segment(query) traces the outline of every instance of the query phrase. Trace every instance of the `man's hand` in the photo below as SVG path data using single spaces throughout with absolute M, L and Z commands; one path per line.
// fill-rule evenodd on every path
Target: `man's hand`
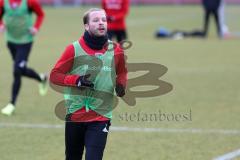
M 34 27 L 30 27 L 32 28 L 29 28 L 29 32 L 34 36 L 38 33 L 38 29 Z
M 90 76 L 90 74 L 85 75 L 81 76 L 77 79 L 76 84 L 78 88 L 83 87 L 85 87 L 94 88 L 94 84 L 90 81 L 88 79 Z
M 0 33 L 3 33 L 5 31 L 5 27 L 4 24 L 1 24 L 0 27 Z
M 117 84 L 115 90 L 118 97 L 123 97 L 125 94 L 125 87 L 123 85 L 119 84 Z
M 116 19 L 112 16 L 108 16 L 107 19 L 109 22 L 112 22 Z

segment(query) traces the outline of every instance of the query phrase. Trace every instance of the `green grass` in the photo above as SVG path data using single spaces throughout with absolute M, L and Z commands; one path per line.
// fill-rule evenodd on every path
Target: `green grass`
M 239 121 L 240 87 L 239 82 L 240 78 L 239 39 L 231 40 L 219 40 L 216 36 L 215 26 L 211 23 L 209 39 L 186 39 L 178 41 L 170 40 L 156 40 L 153 35 L 156 29 L 161 26 L 171 29 L 177 29 L 190 30 L 202 27 L 202 9 L 198 6 L 141 6 L 139 7 L 132 7 L 127 21 L 129 37 L 133 44 L 132 48 L 126 51 L 128 58 L 128 63 L 135 63 L 150 62 L 164 65 L 169 69 L 160 79 L 172 84 L 174 89 L 168 93 L 158 97 L 146 98 L 137 98 L 136 106 L 130 107 L 120 100 L 119 106 L 114 112 L 113 126 L 141 127 L 146 128 L 168 128 L 189 129 L 193 128 L 208 129 L 219 129 L 240 130 Z M 107 160 L 143 160 L 147 159 L 154 160 L 162 159 L 167 160 L 207 160 L 240 148 L 240 140 L 239 135 L 227 135 L 214 133 L 210 134 L 174 133 L 118 132 L 114 131 L 110 133 L 104 157 Z M 81 17 L 88 8 L 45 8 L 46 14 L 46 19 L 34 45 L 28 65 L 40 72 L 50 71 L 57 59 L 68 44 L 79 38 L 83 30 Z M 64 129 L 39 129 L 17 128 L 0 128 L 0 150 L 1 160 L 59 160 L 64 159 Z M 24 78 L 21 93 L 18 100 L 16 114 L 11 117 L 0 116 L 0 123 L 63 124 L 65 123 L 54 116 L 54 107 L 62 99 L 62 95 L 50 89 L 47 97 L 38 96 L 37 83 Z M 0 38 L 0 108 L 5 106 L 9 100 L 12 77 L 12 63 L 3 38 Z M 150 122 L 121 120 L 120 115 L 127 113 L 137 114 L 139 112 L 148 114 L 157 113 L 161 111 L 165 113 L 185 114 L 192 110 L 192 121 L 154 121 Z M 227 11 L 230 29 L 237 31 L 240 24 L 236 17 L 240 16 L 239 6 L 228 6 Z M 130 77 L 139 73 L 129 73 Z

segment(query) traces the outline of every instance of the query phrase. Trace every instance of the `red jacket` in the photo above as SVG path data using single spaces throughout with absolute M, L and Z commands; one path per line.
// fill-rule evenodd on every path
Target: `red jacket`
M 105 11 L 107 15 L 108 19 L 108 29 L 111 30 L 125 30 L 126 28 L 125 19 L 129 9 L 129 0 L 102 0 L 102 7 Z
M 34 26 L 35 28 L 39 30 L 40 27 L 44 18 L 44 13 L 41 6 L 38 1 L 39 0 L 27 0 L 27 4 L 30 11 L 31 9 L 36 15 L 37 16 L 36 19 Z M 4 0 L 0 0 L 0 26 L 3 22 L 2 19 L 4 12 L 3 13 L 4 9 Z M 21 2 L 21 0 L 10 0 L 10 6 L 17 4 L 18 6 Z
M 67 47 L 60 58 L 55 65 L 51 72 L 50 77 L 50 81 L 54 84 L 62 86 L 76 86 L 76 82 L 79 77 L 79 75 L 69 75 L 67 74 L 72 68 L 74 60 L 74 56 L 75 54 L 73 45 L 72 44 L 68 46 Z M 116 83 L 121 84 L 126 87 L 127 75 L 127 70 L 125 65 L 124 54 L 122 49 L 118 46 L 114 49 L 114 59 L 117 78 L 116 79 Z M 104 121 L 109 119 L 107 118 L 102 116 L 91 110 L 87 112 L 86 111 L 84 106 L 83 108 L 72 114 L 71 119 L 73 121 L 89 122 L 92 121 Z M 90 55 L 93 55 L 97 52 L 87 46 L 82 36 L 79 41 L 80 44 L 84 51 Z M 105 53 L 106 49 L 104 49 L 96 51 L 100 53 Z

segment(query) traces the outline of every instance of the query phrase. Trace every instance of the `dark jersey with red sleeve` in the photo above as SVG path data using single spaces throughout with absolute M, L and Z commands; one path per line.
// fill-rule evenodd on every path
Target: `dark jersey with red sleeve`
M 79 77 L 79 75 L 73 75 L 68 74 L 71 70 L 73 66 L 75 54 L 74 47 L 71 43 L 71 45 L 67 46 L 65 50 L 58 61 L 57 62 L 51 72 L 50 77 L 50 81 L 54 84 L 62 86 L 76 86 L 76 82 Z M 117 45 L 114 50 L 114 59 L 116 74 L 117 75 L 116 79 L 116 83 L 121 85 L 126 86 L 127 78 L 127 70 L 124 57 L 124 53 L 122 49 L 121 49 L 119 45 Z M 85 107 L 83 107 L 83 108 L 79 110 L 71 115 L 71 120 L 74 121 L 88 122 L 93 121 L 104 121 L 109 119 L 105 117 L 100 115 L 93 111 L 92 110 L 86 111 Z M 106 49 L 98 50 L 94 50 L 87 46 L 86 42 L 85 42 L 83 37 L 81 37 L 79 41 L 79 42 L 81 46 L 87 54 L 91 55 L 95 55 L 96 52 L 102 54 L 106 53 Z
M 39 30 L 43 21 L 44 17 L 44 13 L 42 8 L 39 2 L 37 1 L 39 0 L 27 0 L 28 7 L 29 13 L 34 12 L 36 15 L 36 20 L 34 26 L 35 28 Z M 0 25 L 3 24 L 2 18 L 4 14 L 5 10 L 4 9 L 4 0 L 0 0 Z M 22 0 L 9 0 L 10 4 L 10 5 L 12 8 L 16 7 L 20 5 Z
M 108 29 L 113 30 L 125 30 L 126 28 L 125 19 L 127 15 L 129 8 L 129 0 L 102 0 L 102 7 L 105 11 L 107 15 L 108 19 Z

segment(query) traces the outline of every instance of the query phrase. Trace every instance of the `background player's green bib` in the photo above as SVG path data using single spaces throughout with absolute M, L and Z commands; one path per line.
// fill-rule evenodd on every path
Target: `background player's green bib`
M 4 7 L 5 11 L 3 19 L 4 19 L 4 23 L 6 27 L 6 32 L 5 34 L 7 41 L 19 44 L 24 43 L 32 42 L 33 40 L 33 35 L 29 32 L 29 28 L 32 27 L 32 19 L 31 15 L 28 10 L 27 1 L 28 0 L 22 0 L 21 5 L 14 9 L 10 7 L 9 0 L 4 0 Z

